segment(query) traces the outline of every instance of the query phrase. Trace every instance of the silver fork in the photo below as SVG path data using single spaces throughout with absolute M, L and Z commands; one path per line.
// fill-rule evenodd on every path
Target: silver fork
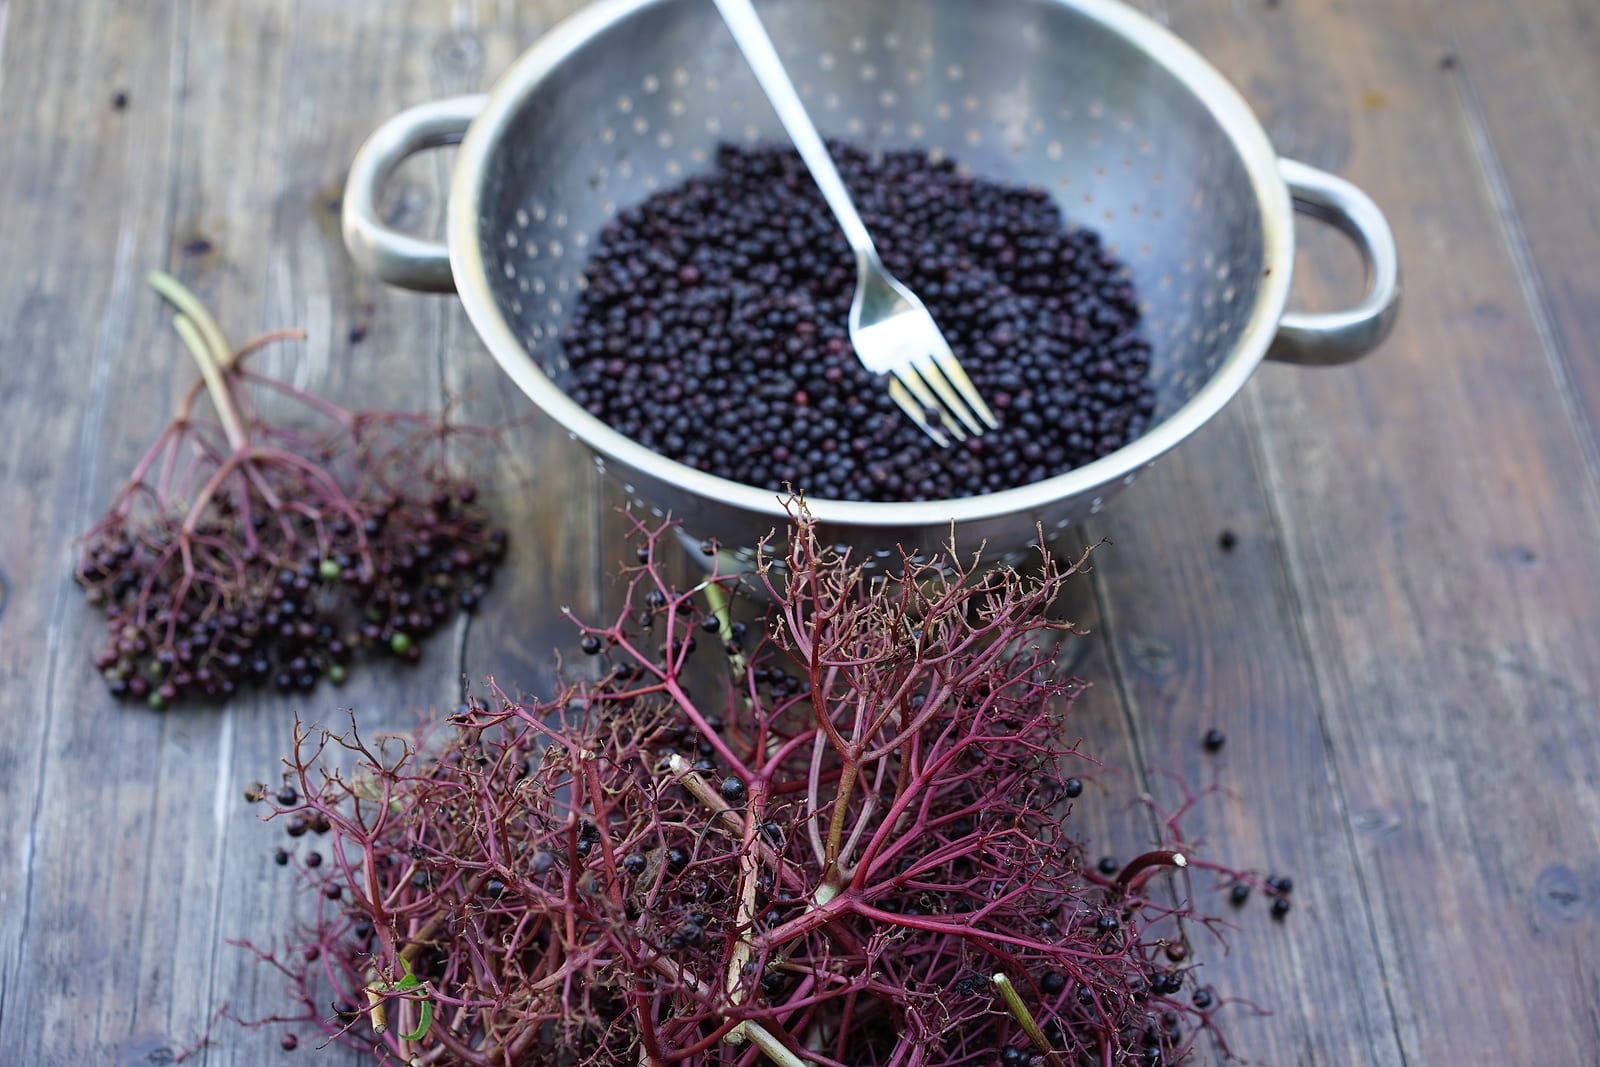
M 714 0 L 730 31 L 836 219 L 856 258 L 857 281 L 848 319 L 849 333 L 858 358 L 869 371 L 890 376 L 887 389 L 894 402 L 941 447 L 998 426 L 997 421 L 955 356 L 929 311 L 911 290 L 887 271 L 818 130 L 813 124 L 750 0 Z M 929 420 L 928 412 L 936 413 L 944 433 Z

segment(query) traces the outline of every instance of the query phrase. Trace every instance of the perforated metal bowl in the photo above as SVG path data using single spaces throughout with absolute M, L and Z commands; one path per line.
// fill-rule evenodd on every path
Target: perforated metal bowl
M 1096 229 L 1127 266 L 1143 300 L 1159 406 L 1148 432 L 1111 455 L 1057 477 L 985 496 L 921 504 L 809 500 L 826 538 L 884 558 L 895 544 L 927 550 L 955 533 L 964 547 L 984 542 L 997 558 L 1025 550 L 1041 525 L 1049 538 L 1096 511 L 1150 463 L 1193 433 L 1236 394 L 1263 358 L 1323 365 L 1352 359 L 1382 341 L 1397 309 L 1398 276 L 1393 238 L 1381 213 L 1361 191 L 1328 174 L 1278 157 L 1247 105 L 1209 64 L 1160 25 L 1111 0 L 764 0 L 758 6 L 823 134 L 878 148 L 913 147 L 944 154 L 986 178 L 1039 185 L 1055 195 L 1068 219 Z M 710 166 L 719 142 L 781 141 L 783 132 L 709 0 L 601 0 L 554 29 L 516 62 L 487 96 L 460 97 L 411 108 L 378 128 L 354 159 L 344 202 L 344 239 L 356 260 L 391 284 L 458 293 L 485 344 L 516 384 L 594 454 L 641 506 L 678 518 L 690 539 L 712 536 L 741 560 L 784 515 L 780 494 L 714 477 L 653 453 L 601 423 L 561 392 L 568 366 L 557 340 L 583 285 L 583 271 L 594 235 L 619 210 Z M 1284 313 L 1293 261 L 1295 205 L 1333 222 L 1354 237 L 1369 265 L 1368 293 L 1357 307 L 1335 315 Z M 462 141 L 449 192 L 447 245 L 396 233 L 377 217 L 376 190 L 400 159 L 427 147 Z

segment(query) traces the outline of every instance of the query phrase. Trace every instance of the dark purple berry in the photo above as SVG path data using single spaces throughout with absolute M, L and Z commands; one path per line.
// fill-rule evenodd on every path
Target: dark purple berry
M 1061 473 L 1121 447 L 1151 425 L 1157 405 L 1148 373 L 1152 350 L 1139 329 L 1139 302 L 1121 269 L 1090 230 L 1070 227 L 1048 195 L 963 175 L 954 165 L 911 150 L 877 154 L 837 142 L 832 153 L 890 269 L 921 292 L 981 393 L 990 398 L 1002 425 L 959 449 L 937 449 L 904 417 L 854 357 L 845 325 L 854 277 L 848 250 L 795 152 L 787 148 L 722 146 L 711 172 L 655 194 L 605 227 L 585 271 L 586 284 L 560 341 L 571 368 L 569 392 L 586 409 L 641 444 L 699 470 L 780 491 L 788 484 L 818 498 L 884 500 L 942 499 L 984 493 Z

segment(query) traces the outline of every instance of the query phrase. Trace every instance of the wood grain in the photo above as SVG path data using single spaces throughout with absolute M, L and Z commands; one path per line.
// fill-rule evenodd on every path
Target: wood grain
M 1600 322 L 1600 275 L 1593 267 L 1592 251 L 1600 245 L 1600 197 L 1593 180 L 1600 163 L 1600 136 L 1591 120 L 1600 109 L 1600 71 L 1592 60 L 1600 46 L 1600 13 L 1582 0 L 1545 0 L 1529 4 L 1439 5 L 1437 15 L 1441 45 L 1438 63 L 1451 72 L 1494 210 L 1493 219 L 1516 269 L 1520 296 L 1526 302 L 1553 378 L 1564 386 L 1580 429 L 1591 481 L 1600 476 L 1600 448 L 1593 428 L 1600 422 L 1600 367 L 1593 358 L 1595 331 Z
M 1319 91 L 1266 105 L 1270 129 L 1327 132 L 1331 140 L 1303 139 L 1307 161 L 1336 169 L 1374 192 L 1393 222 L 1407 271 L 1407 308 L 1395 337 L 1380 355 L 1338 373 L 1310 376 L 1268 367 L 1244 406 L 1257 427 L 1262 470 L 1292 586 L 1295 624 L 1311 648 L 1316 694 L 1357 854 L 1406 1062 L 1461 1063 L 1527 1058 L 1529 1048 L 1549 1062 L 1591 1062 L 1595 1045 L 1593 964 L 1569 950 L 1570 938 L 1593 937 L 1592 916 L 1565 911 L 1573 924 L 1552 937 L 1550 884 L 1585 883 L 1595 851 L 1595 751 L 1593 628 L 1600 578 L 1594 554 L 1593 482 L 1584 444 L 1592 428 L 1578 422 L 1520 269 L 1512 228 L 1497 225 L 1496 179 L 1482 150 L 1483 126 L 1439 59 L 1444 19 L 1422 5 L 1353 4 L 1283 7 L 1224 24 L 1228 5 L 1186 5 L 1177 28 L 1217 51 L 1224 66 L 1250 85 L 1287 63 Z M 1333 283 L 1315 264 L 1303 264 L 1296 289 L 1317 294 Z M 1499 38 L 1506 63 L 1517 63 L 1514 37 Z
M 1270 918 L 1269 900 L 1258 891 L 1243 909 L 1226 904 L 1226 889 L 1210 874 L 1190 879 L 1198 902 L 1232 922 L 1225 946 L 1201 934 L 1194 939 L 1202 981 L 1271 1012 L 1265 1016 L 1242 1004 L 1218 1019 L 1231 1045 L 1254 1061 L 1269 1064 L 1403 1063 L 1363 896 L 1364 888 L 1312 678 L 1311 654 L 1293 616 L 1296 601 L 1269 501 L 1263 493 L 1250 421 L 1236 409 L 1220 417 L 1109 508 L 1095 528 L 1109 543 L 1096 553 L 1095 577 L 1105 606 L 1107 635 L 1146 789 L 1168 810 L 1211 787 L 1222 791 L 1202 798 L 1182 822 L 1202 858 L 1258 874 L 1292 876 L 1294 911 L 1281 923 Z M 1201 743 L 1211 729 L 1221 730 L 1226 742 L 1215 754 Z
M 284 838 L 240 799 L 245 782 L 275 779 L 294 716 L 336 723 L 349 707 L 373 730 L 406 725 L 414 708 L 449 705 L 488 677 L 537 691 L 553 683 L 553 652 L 574 647 L 560 607 L 598 618 L 615 605 L 614 567 L 628 556 L 615 486 L 505 382 L 454 300 L 386 288 L 353 268 L 338 238 L 337 203 L 351 155 L 374 126 L 410 104 L 483 87 L 580 0 L 359 0 L 0 3 L 0 553 L 0 1048 L 18 1065 L 160 1064 L 204 1034 L 223 1005 L 247 1017 L 281 1008 L 280 980 L 226 941 L 289 930 L 306 903 L 270 856 Z M 1267 366 L 1231 408 L 1109 508 L 1086 536 L 1105 537 L 1075 616 L 1093 632 L 1073 653 L 1090 687 L 1074 715 L 1088 751 L 1106 761 L 1075 815 L 1106 853 L 1137 849 L 1149 824 L 1130 801 L 1174 796 L 1166 771 L 1229 788 L 1188 822 L 1211 858 L 1295 877 L 1295 911 L 1280 925 L 1258 899 L 1237 915 L 1228 955 L 1199 944 L 1207 981 L 1272 1010 L 1225 1017 L 1237 1051 L 1267 1065 L 1594 1063 L 1600 1015 L 1600 730 L 1595 635 L 1600 632 L 1600 282 L 1600 74 L 1600 20 L 1588 0 L 1152 0 L 1144 4 L 1238 83 L 1282 152 L 1355 179 L 1385 208 L 1402 247 L 1407 303 L 1393 340 L 1363 364 L 1322 372 Z M 513 557 L 481 614 L 431 645 L 416 671 L 354 671 L 349 686 L 296 701 L 255 695 L 219 712 L 115 709 L 88 667 L 102 627 L 71 582 L 72 538 L 89 525 L 194 374 L 143 274 L 152 266 L 173 270 L 205 297 L 236 341 L 280 325 L 306 327 L 308 340 L 262 352 L 263 366 L 348 404 L 417 408 L 452 396 L 466 419 L 507 427 L 493 485 L 514 533 Z M 221 1021 L 193 1062 L 219 1066 L 369 1062 L 353 1052 L 279 1049 L 280 1024 L 249 1031 Z M 450 152 L 440 150 L 402 166 L 381 201 L 394 225 L 438 235 Z M 1309 232 L 1294 284 L 1297 303 L 1338 307 L 1354 288 L 1349 259 Z M 1229 738 L 1214 756 L 1198 743 L 1211 726 Z

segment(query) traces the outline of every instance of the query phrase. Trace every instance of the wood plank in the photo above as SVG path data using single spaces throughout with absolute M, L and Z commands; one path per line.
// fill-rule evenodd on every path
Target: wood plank
M 1234 910 L 1212 875 L 1192 879 L 1197 901 L 1233 923 L 1226 950 L 1202 935 L 1196 942 L 1201 976 L 1221 993 L 1253 1002 L 1271 1013 L 1263 1016 L 1242 1005 L 1218 1018 L 1233 1051 L 1254 1062 L 1303 1064 L 1400 1063 L 1402 1058 L 1362 898 L 1364 891 L 1304 642 L 1292 615 L 1293 595 L 1256 458 L 1251 422 L 1236 404 L 1110 506 L 1094 527 L 1111 543 L 1097 554 L 1096 576 L 1108 615 L 1108 635 L 1147 789 L 1168 810 L 1210 786 L 1225 792 L 1203 799 L 1183 821 L 1205 858 L 1265 876 L 1278 872 L 1294 878 L 1293 912 L 1282 924 L 1269 919 L 1269 899 L 1256 892 L 1245 908 Z M 1201 742 L 1210 729 L 1221 730 L 1226 741 L 1214 755 Z
M 442 30 L 443 16 L 422 6 L 321 5 L 264 33 L 235 30 L 238 19 L 270 17 L 266 12 L 218 8 L 206 33 L 197 33 L 192 74 L 219 95 L 233 49 L 269 71 L 247 133 L 230 125 L 239 105 L 188 109 L 195 131 L 194 172 L 181 175 L 178 197 L 198 219 L 220 214 L 230 227 L 245 227 L 218 242 L 229 260 L 226 269 L 201 280 L 220 302 L 235 299 L 251 330 L 293 325 L 307 329 L 307 342 L 264 351 L 263 367 L 354 407 L 408 409 L 438 407 L 450 352 L 443 342 L 449 303 L 389 289 L 358 273 L 341 247 L 337 210 L 348 160 L 371 127 L 389 114 L 427 97 L 430 49 Z M 459 688 L 459 651 L 450 633 L 430 640 L 415 671 L 380 666 L 352 672 L 350 683 L 337 694 L 323 687 L 307 698 L 258 697 L 241 704 L 236 748 L 227 764 L 226 815 L 230 843 L 214 893 L 220 918 L 207 939 L 208 995 L 190 1024 L 203 1026 L 209 1013 L 226 1000 L 244 1018 L 288 1009 L 281 978 L 223 941 L 243 937 L 265 943 L 287 936 L 308 914 L 309 900 L 271 856 L 282 845 L 301 856 L 318 846 L 314 838 L 291 842 L 278 825 L 260 826 L 240 797 L 246 782 L 277 782 L 295 716 L 337 727 L 348 707 L 368 732 L 406 727 L 413 709 L 453 704 Z M 436 169 L 407 166 L 386 199 L 394 223 L 427 234 L 439 229 L 443 203 Z M 306 1045 L 317 1043 L 310 1028 L 273 1025 L 249 1032 L 224 1021 L 202 1063 L 279 1063 L 283 1033 L 296 1031 Z M 225 161 L 252 150 L 240 138 L 270 141 L 259 175 L 243 182 Z M 331 1062 L 361 1062 L 359 1054 L 329 1049 Z
M 1582 427 L 1590 479 L 1600 478 L 1600 368 L 1594 338 L 1600 328 L 1600 278 L 1593 266 L 1600 243 L 1600 193 L 1592 178 L 1600 164 L 1600 134 L 1593 117 L 1600 113 L 1600 71 L 1593 59 L 1600 46 L 1600 20 L 1593 4 L 1580 0 L 1542 0 L 1529 4 L 1498 2 L 1438 7 L 1441 69 L 1452 69 L 1473 136 L 1475 152 L 1495 209 L 1495 219 L 1516 266 L 1521 295 L 1527 301 L 1553 374 L 1566 386 Z
M 1220 3 L 1184 5 L 1173 21 L 1251 90 L 1272 73 L 1289 70 L 1317 92 L 1264 101 L 1270 131 L 1313 163 L 1339 170 L 1375 195 L 1396 228 L 1408 279 L 1407 308 L 1385 351 L 1358 366 L 1320 375 L 1267 367 L 1247 400 L 1302 628 L 1312 651 L 1316 690 L 1358 854 L 1407 1063 L 1512 1062 L 1536 1045 L 1550 1062 L 1587 1062 L 1594 1044 L 1594 966 L 1550 931 L 1557 914 L 1589 922 L 1558 885 L 1583 885 L 1596 847 L 1596 669 L 1591 656 L 1600 582 L 1584 426 L 1576 425 L 1501 230 L 1483 224 L 1497 209 L 1454 78 L 1436 62 L 1440 28 L 1429 9 L 1358 1 L 1248 11 Z M 1309 263 L 1295 285 L 1300 298 L 1328 302 L 1336 280 Z
M 1197 950 L 1202 980 L 1270 1011 L 1260 1015 L 1241 1004 L 1218 1018 L 1233 1051 L 1255 1062 L 1308 1064 L 1401 1063 L 1403 1056 L 1363 900 L 1364 888 L 1312 678 L 1309 652 L 1291 611 L 1295 592 L 1286 572 L 1269 496 L 1264 491 L 1253 422 L 1238 402 L 1110 506 L 1092 528 L 1108 540 L 1095 568 L 1118 685 L 1124 695 L 1142 783 L 1169 809 L 1188 792 L 1214 786 L 1227 792 L 1204 799 L 1184 821 L 1206 857 L 1259 873 L 1289 873 L 1296 881 L 1294 913 L 1281 925 L 1268 919 L 1268 902 L 1259 892 L 1235 912 L 1208 876 L 1192 880 L 1197 900 L 1232 921 L 1227 950 L 1200 937 Z M 1233 9 L 1187 20 L 1213 39 L 1224 31 L 1239 54 L 1278 47 L 1268 24 Z M 1316 99 L 1317 80 L 1283 76 L 1292 64 L 1273 63 L 1248 82 L 1249 97 L 1264 111 Z M 1208 754 L 1200 742 L 1210 728 L 1227 738 L 1221 752 Z M 1159 6 L 1151 13 L 1168 22 L 1171 14 Z
M 7 829 L 6 854 L 26 857 L 7 893 L 2 1029 L 21 1063 L 129 1062 L 183 1045 L 203 1030 L 215 1006 L 232 999 L 243 1013 L 271 1008 L 274 982 L 221 939 L 284 930 L 301 904 L 268 858 L 277 837 L 251 826 L 237 796 L 244 781 L 271 777 L 296 703 L 314 716 L 346 702 L 395 725 L 415 706 L 450 702 L 457 690 L 463 654 L 443 637 L 415 673 L 357 672 L 345 693 L 292 701 L 266 695 L 237 702 L 224 713 L 151 714 L 114 709 L 86 667 L 97 633 L 71 582 L 61 532 L 85 527 L 193 375 L 157 301 L 142 287 L 143 270 L 166 262 L 187 278 L 237 335 L 288 323 L 310 327 L 309 342 L 264 353 L 261 365 L 339 400 L 410 408 L 435 401 L 441 388 L 491 391 L 477 371 L 454 372 L 467 355 L 486 364 L 454 303 L 373 289 L 348 266 L 328 206 L 358 141 L 392 111 L 439 93 L 434 80 L 476 78 L 460 28 L 433 5 L 332 6 L 300 21 L 281 10 L 215 6 L 145 13 L 54 10 L 9 20 L 4 67 L 10 85 L 45 85 L 31 109 L 11 109 L 8 134 L 42 149 L 8 172 L 0 199 L 8 219 L 34 219 L 38 234 L 6 256 L 4 276 L 33 283 L 7 289 L 8 350 L 48 353 L 8 382 L 7 510 L 39 518 L 35 529 L 6 527 L 5 570 L 57 578 L 10 599 L 7 614 L 20 633 L 59 636 L 49 648 L 7 636 L 7 675 L 50 699 L 7 743 L 6 808 L 36 813 Z M 563 504 L 585 490 L 572 487 L 569 463 L 535 492 L 518 495 L 516 521 L 532 544 L 594 540 Z M 215 1057 L 252 1064 L 280 1055 L 277 1030 L 242 1036 L 227 1028 Z M 440 166 L 408 173 L 399 204 L 440 204 Z M 128 75 L 129 110 L 112 114 L 106 72 Z M 522 568 L 537 580 L 593 587 L 558 570 Z M 70 417 L 82 381 L 91 382 L 85 425 Z M 83 847 L 82 825 L 113 845 L 104 856 Z M 75 204 L 96 204 L 95 226 L 79 226 Z M 536 455 L 549 430 L 524 433 L 521 445 Z M 363 348 L 348 339 L 358 316 L 368 335 Z M 531 598 L 559 604 L 574 597 L 545 589 Z M 556 544 L 556 552 L 592 570 L 571 546 Z M 57 475 L 76 454 L 79 477 Z M 350 99 L 371 100 L 372 112 L 350 110 Z M 106 313 L 76 314 L 69 299 Z M 509 28 L 496 49 L 511 51 Z
M 3 134 L 28 150 L 12 154 L 0 175 L 0 212 L 8 234 L 0 253 L 0 344 L 10 356 L 0 411 L 0 510 L 0 564 L 11 581 L 0 636 L 8 718 L 0 799 L 9 815 L 0 845 L 5 854 L 0 971 L 0 1038 L 21 1063 L 95 1062 L 126 1033 L 131 977 L 139 968 L 135 944 L 151 905 L 145 856 L 163 845 L 149 807 L 159 785 L 150 772 L 161 723 L 147 714 L 113 714 L 89 661 L 102 629 L 72 582 L 73 537 L 89 523 L 150 430 L 150 414 L 170 408 L 170 365 L 161 355 L 124 352 L 127 336 L 152 336 L 162 315 L 142 294 L 142 267 L 165 259 L 170 215 L 164 178 L 176 151 L 176 124 L 165 82 L 180 44 L 177 14 L 170 5 L 152 4 L 136 14 L 119 5 L 84 4 L 81 24 L 48 9 L 5 10 Z M 129 96 L 126 110 L 113 109 L 112 94 L 120 86 Z
M 421 665 L 398 676 L 367 673 L 339 695 L 337 707 L 354 707 L 364 730 L 405 728 L 415 710 L 458 702 L 463 682 L 477 686 L 492 674 L 509 687 L 540 691 L 551 677 L 550 649 L 572 632 L 557 610 L 568 603 L 581 611 L 596 598 L 597 508 L 592 502 L 593 466 L 565 453 L 566 436 L 534 417 L 527 401 L 508 387 L 454 300 L 391 289 L 364 275 L 347 260 L 327 202 L 338 194 L 353 151 L 371 130 L 399 110 L 431 99 L 480 89 L 491 77 L 486 56 L 509 57 L 551 17 L 550 5 L 524 5 L 517 18 L 498 19 L 480 10 L 441 11 L 436 5 L 322 4 L 319 18 L 300 20 L 282 47 L 285 65 L 306 68 L 307 76 L 286 87 L 284 153 L 278 188 L 295 193 L 293 200 L 281 194 L 268 253 L 269 276 L 290 288 L 285 306 L 328 320 L 323 391 L 397 408 L 437 407 L 444 394 L 459 402 L 461 419 L 477 424 L 509 424 L 503 457 L 492 459 L 489 490 L 498 514 L 513 532 L 512 555 L 480 613 L 430 644 Z M 251 917 L 248 927 L 216 936 L 264 936 L 288 931 L 307 904 L 286 891 L 289 881 L 268 859 L 282 839 L 268 829 L 243 825 L 249 816 L 239 809 L 231 815 L 240 841 L 240 878 L 224 886 L 223 914 Z M 419 233 L 440 235 L 451 152 L 440 152 L 403 166 L 385 194 L 393 222 Z M 279 979 L 234 950 L 218 948 L 216 988 L 240 990 L 239 1002 L 257 1015 L 282 1004 Z M 228 1030 L 205 1062 L 255 1064 L 297 1061 L 278 1046 L 282 1033 L 297 1028 L 302 1043 L 313 1041 L 310 1028 L 273 1025 L 251 1034 Z M 242 739 L 234 770 L 236 783 L 270 775 L 262 756 L 281 754 L 289 739 L 281 715 Z M 331 723 L 339 718 L 332 696 L 323 697 L 307 714 Z M 355 1052 L 329 1053 L 338 1062 L 362 1062 Z

